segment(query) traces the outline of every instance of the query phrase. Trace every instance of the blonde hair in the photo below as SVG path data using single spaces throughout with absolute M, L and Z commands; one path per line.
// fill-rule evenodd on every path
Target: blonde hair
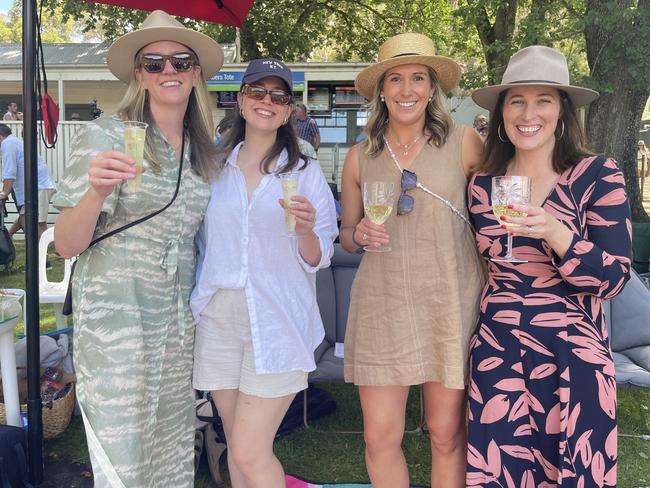
M 427 141 L 439 147 L 445 144 L 453 123 L 451 115 L 444 95 L 436 77 L 435 70 L 427 65 L 427 68 L 431 82 L 431 86 L 435 88 L 434 95 L 427 105 L 425 116 L 425 128 L 431 133 Z M 383 151 L 384 145 L 384 137 L 389 119 L 389 114 L 385 104 L 381 99 L 381 93 L 386 73 L 383 73 L 374 89 L 372 98 L 367 105 L 370 114 L 367 125 L 368 137 L 364 144 L 366 154 L 375 157 Z
M 216 161 L 217 150 L 214 144 L 212 136 L 214 129 L 211 106 L 206 84 L 202 76 L 200 76 L 199 82 L 192 90 L 184 117 L 184 132 L 190 136 L 191 166 L 194 171 L 206 180 L 214 179 L 219 171 Z M 149 109 L 148 94 L 134 76 L 129 83 L 126 93 L 116 111 L 117 115 L 124 120 L 134 120 L 148 123 L 144 154 L 145 158 L 150 162 L 152 169 L 156 172 L 160 172 L 161 166 L 156 155 L 157 151 L 152 136 L 152 126 L 154 122 Z

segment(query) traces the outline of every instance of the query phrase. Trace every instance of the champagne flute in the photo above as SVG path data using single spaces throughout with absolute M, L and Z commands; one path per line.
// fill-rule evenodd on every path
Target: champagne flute
M 128 187 L 131 192 L 135 192 L 139 190 L 141 182 L 141 175 L 143 171 L 143 157 L 146 134 L 147 123 L 136 121 L 123 121 L 124 131 L 125 153 L 132 157 L 135 161 L 135 177 L 127 182 Z
M 376 224 L 381 225 L 388 219 L 392 212 L 395 199 L 395 185 L 393 182 L 373 181 L 373 182 L 363 182 L 363 200 L 365 213 L 368 219 Z M 391 251 L 391 247 L 387 245 L 378 247 L 370 246 L 365 246 L 364 250 L 372 252 L 382 252 Z
M 516 211 L 507 207 L 511 204 L 529 204 L 531 195 L 531 179 L 526 176 L 496 176 L 492 178 L 492 191 L 491 195 L 493 212 L 497 219 L 497 222 L 508 227 L 515 227 L 519 225 L 500 220 L 500 216 L 523 217 L 527 216 L 527 212 Z M 516 258 L 513 254 L 512 249 L 513 236 L 509 231 L 507 234 L 507 251 L 505 257 L 494 257 L 490 260 L 497 262 L 503 262 L 524 263 L 528 261 Z

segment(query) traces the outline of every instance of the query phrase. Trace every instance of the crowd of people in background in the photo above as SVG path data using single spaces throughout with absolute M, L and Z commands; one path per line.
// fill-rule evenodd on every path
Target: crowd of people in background
M 352 287 L 345 343 L 345 380 L 357 385 L 363 417 L 366 466 L 373 488 L 408 488 L 410 473 L 401 447 L 409 387 L 422 384 L 425 420 L 431 441 L 431 488 L 530 486 L 615 486 L 617 460 L 614 369 L 602 304 L 620 291 L 630 275 L 630 212 L 622 173 L 615 160 L 590 152 L 576 110 L 599 97 L 594 91 L 571 84 L 566 58 L 554 48 L 530 45 L 511 56 L 501 83 L 473 91 L 473 100 L 490 115 L 478 114 L 470 128 L 454 122 L 444 98 L 460 83 L 461 65 L 437 53 L 431 38 L 410 32 L 388 38 L 380 47 L 376 60 L 358 74 L 354 86 L 368 101 L 368 124 L 346 156 L 342 179 L 340 237 L 334 198 L 316 158 L 322 143 L 318 124 L 292 96 L 292 71 L 278 58 L 250 60 L 234 108 L 214 131 L 205 80 L 222 68 L 223 50 L 214 39 L 187 28 L 162 11 L 155 11 L 135 30 L 117 39 L 108 50 L 107 67 L 129 87 L 115 115 L 100 117 L 79 129 L 53 202 L 60 212 L 55 227 L 55 247 L 62 257 L 78 256 L 73 282 L 74 348 L 78 398 L 97 487 L 193 487 L 195 389 L 210 394 L 223 423 L 232 488 L 284 488 L 284 470 L 273 453 L 273 442 L 283 416 L 315 367 L 314 352 L 325 336 L 316 299 L 316 272 L 329 265 L 337 235 L 344 250 L 363 255 Z M 4 184 L 0 199 L 14 191 L 17 205 L 23 205 L 22 145 L 6 125 L 0 124 Z M 495 176 L 533 182 L 529 201 L 509 203 L 495 214 Z M 124 120 L 145 123 L 143 171 L 138 170 L 124 143 Z M 378 181 L 395 193 L 381 222 L 369 214 L 368 191 Z M 55 188 L 48 175 L 39 173 L 39 212 L 44 211 Z M 638 141 L 639 175 L 649 176 L 645 143 Z M 16 104 L 11 102 L 3 119 L 21 120 Z M 510 244 L 521 259 L 501 259 Z M 130 184 L 141 177 L 139 190 Z

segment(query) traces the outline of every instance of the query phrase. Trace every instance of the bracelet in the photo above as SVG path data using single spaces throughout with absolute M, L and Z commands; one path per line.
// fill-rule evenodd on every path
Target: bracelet
M 351 237 L 354 244 L 358 246 L 356 250 L 355 251 L 356 254 L 362 254 L 365 252 L 364 245 L 357 241 L 355 237 L 356 229 L 356 227 L 353 229 Z

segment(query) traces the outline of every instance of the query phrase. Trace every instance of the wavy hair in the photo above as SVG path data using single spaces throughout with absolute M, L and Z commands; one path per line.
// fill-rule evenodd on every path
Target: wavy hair
M 450 111 L 447 104 L 446 98 L 437 80 L 435 70 L 427 66 L 431 82 L 431 86 L 436 88 L 434 94 L 426 109 L 425 116 L 425 128 L 431 133 L 427 141 L 439 147 L 445 144 L 453 123 Z M 389 119 L 389 112 L 380 96 L 386 73 L 383 73 L 374 89 L 373 95 L 367 106 L 370 114 L 367 125 L 368 138 L 365 142 L 365 152 L 372 157 L 377 157 L 384 149 L 384 137 Z
M 559 174 L 574 166 L 583 159 L 593 154 L 587 147 L 585 135 L 574 104 L 564 91 L 559 90 L 562 115 L 559 119 L 555 131 L 555 143 L 552 156 L 552 163 L 554 171 Z M 485 156 L 478 169 L 479 171 L 492 175 L 505 175 L 509 161 L 514 157 L 515 148 L 508 138 L 503 127 L 503 107 L 507 90 L 500 94 L 492 116 L 486 142 Z
M 288 121 L 277 129 L 275 143 L 261 161 L 259 167 L 262 174 L 278 174 L 291 171 L 295 168 L 301 170 L 306 167 L 308 158 L 301 152 L 294 123 L 290 115 Z M 229 154 L 246 137 L 246 120 L 241 116 L 241 111 L 238 107 L 225 117 L 218 126 L 228 127 L 223 137 L 223 145 L 218 148 L 218 157 L 219 165 L 223 166 Z M 285 148 L 287 150 L 288 156 L 287 162 L 283 167 L 276 171 L 272 168 L 273 163 Z M 243 84 L 239 95 L 242 97 L 246 96 L 243 92 Z M 299 166 L 301 158 L 304 163 Z
M 191 168 L 207 181 L 216 178 L 220 168 L 215 165 L 217 150 L 213 141 L 214 130 L 211 105 L 205 81 L 200 75 L 198 85 L 192 88 L 183 121 L 185 134 L 190 136 Z M 147 134 L 145 141 L 144 157 L 149 161 L 154 172 L 159 173 L 161 168 L 151 130 L 155 123 L 149 107 L 149 94 L 140 84 L 134 76 L 129 83 L 126 93 L 115 112 L 122 120 L 134 120 L 148 123 Z M 136 67 L 139 67 L 139 52 L 136 56 Z

